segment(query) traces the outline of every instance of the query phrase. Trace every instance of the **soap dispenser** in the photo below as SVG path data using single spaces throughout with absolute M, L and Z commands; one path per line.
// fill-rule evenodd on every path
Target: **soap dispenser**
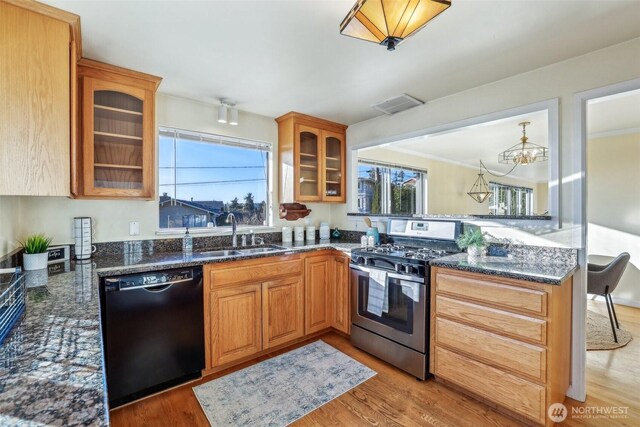
M 191 253 L 193 249 L 193 241 L 192 237 L 189 232 L 189 228 L 187 226 L 186 232 L 183 238 L 182 246 L 183 252 L 187 253 Z

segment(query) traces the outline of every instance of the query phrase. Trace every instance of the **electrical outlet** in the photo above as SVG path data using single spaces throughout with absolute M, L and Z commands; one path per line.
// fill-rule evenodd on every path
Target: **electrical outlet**
M 130 236 L 136 236 L 140 234 L 140 223 L 137 221 L 131 221 L 129 227 L 129 232 Z

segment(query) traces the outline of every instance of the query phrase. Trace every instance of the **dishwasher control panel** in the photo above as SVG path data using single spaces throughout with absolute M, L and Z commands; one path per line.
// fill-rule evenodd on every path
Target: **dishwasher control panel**
M 177 283 L 193 279 L 194 276 L 193 269 L 181 269 L 179 270 L 171 270 L 164 272 L 143 273 L 121 276 L 117 278 L 109 278 L 105 279 L 105 290 L 109 291 L 116 290 L 124 290 L 152 286 Z

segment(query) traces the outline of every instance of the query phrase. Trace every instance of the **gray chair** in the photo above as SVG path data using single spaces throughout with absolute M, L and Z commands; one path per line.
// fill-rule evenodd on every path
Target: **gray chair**
M 608 315 L 610 320 L 615 342 L 618 342 L 617 337 L 616 330 L 619 326 L 613 302 L 610 294 L 615 290 L 626 267 L 630 258 L 629 253 L 623 252 L 607 265 L 600 265 L 588 263 L 587 282 L 587 292 L 590 294 L 596 294 L 604 296 L 607 304 Z

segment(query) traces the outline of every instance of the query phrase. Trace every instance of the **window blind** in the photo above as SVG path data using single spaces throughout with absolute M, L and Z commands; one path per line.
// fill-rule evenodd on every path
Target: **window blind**
M 221 135 L 196 132 L 186 130 L 160 127 L 159 130 L 159 135 L 166 137 L 189 141 L 212 143 L 254 150 L 270 152 L 272 149 L 272 144 L 267 142 L 257 141 L 237 137 L 233 137 Z

